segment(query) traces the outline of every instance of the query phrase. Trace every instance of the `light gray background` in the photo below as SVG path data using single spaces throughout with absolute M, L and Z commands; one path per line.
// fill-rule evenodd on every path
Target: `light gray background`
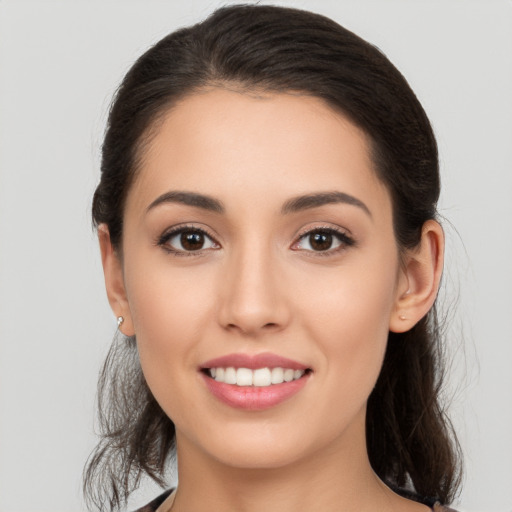
M 0 512 L 81 511 L 80 477 L 84 461 L 93 446 L 93 407 L 97 372 L 115 331 L 115 322 L 106 301 L 96 240 L 90 226 L 90 201 L 98 178 L 99 148 L 110 97 L 126 70 L 142 51 L 174 28 L 199 20 L 222 2 L 205 0 L 171 1 L 0 1 Z M 449 331 L 453 361 L 449 388 L 455 393 L 451 410 L 466 458 L 466 480 L 457 507 L 468 512 L 511 512 L 512 456 L 512 298 L 512 2 L 507 0 L 330 0 L 280 2 L 326 14 L 380 47 L 406 76 L 430 115 L 440 146 L 444 190 L 440 207 L 447 220 L 448 250 L 444 300 L 449 306 L 456 295 L 461 295 Z M 155 489 L 148 485 L 137 495 L 132 507 L 154 496 Z

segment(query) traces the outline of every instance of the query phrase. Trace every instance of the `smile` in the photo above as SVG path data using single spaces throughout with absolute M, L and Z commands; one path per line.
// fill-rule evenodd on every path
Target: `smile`
M 269 368 L 260 368 L 256 369 L 227 367 L 216 367 L 207 370 L 207 374 L 218 382 L 240 386 L 267 387 L 293 381 L 299 379 L 305 374 L 306 370 L 279 367 Z
M 207 388 L 214 397 L 230 407 L 252 411 L 259 411 L 274 407 L 291 398 L 306 386 L 313 372 L 311 368 L 301 363 L 284 357 L 269 353 L 263 353 L 255 355 L 239 354 L 232 354 L 224 356 L 205 362 L 199 369 Z

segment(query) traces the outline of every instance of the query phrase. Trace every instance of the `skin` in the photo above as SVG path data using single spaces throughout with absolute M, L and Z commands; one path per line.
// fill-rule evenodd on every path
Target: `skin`
M 176 425 L 179 469 L 179 487 L 172 511 L 282 511 L 303 510 L 344 511 L 425 511 L 429 509 L 393 494 L 373 473 L 366 454 L 365 431 L 366 402 L 380 372 L 389 330 L 406 331 L 427 313 L 436 297 L 442 269 L 443 233 L 436 221 L 426 222 L 419 247 L 400 256 L 393 231 L 391 197 L 374 172 L 365 134 L 319 99 L 297 94 L 251 94 L 216 88 L 189 96 L 173 107 L 158 127 L 143 157 L 142 167 L 130 191 L 125 208 L 122 254 L 112 248 L 106 226 L 100 226 L 99 234 L 108 296 L 115 314 L 124 316 L 123 333 L 136 334 L 142 367 L 149 386 L 161 406 Z M 256 354 L 267 351 L 299 361 L 313 370 L 303 390 L 279 405 L 263 411 L 237 410 L 219 401 L 207 389 L 198 367 L 209 359 L 232 353 Z M 283 214 L 283 205 L 297 196 L 337 191 L 352 196 L 365 206 L 336 202 Z M 223 213 L 174 202 L 163 202 L 147 210 L 156 199 L 170 191 L 185 191 L 207 195 L 223 203 Z M 203 250 L 184 252 L 178 236 L 159 244 L 167 230 L 181 225 L 206 231 L 209 235 Z M 332 249 L 315 251 L 306 231 L 335 228 L 354 243 L 334 237 Z M 160 510 L 171 508 L 171 499 Z

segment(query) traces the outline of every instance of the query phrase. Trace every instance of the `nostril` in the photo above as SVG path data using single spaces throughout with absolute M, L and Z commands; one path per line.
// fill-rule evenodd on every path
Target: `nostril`
M 238 325 L 234 323 L 230 323 L 225 326 L 229 330 L 238 330 L 238 329 L 242 331 L 247 332 L 254 329 L 251 328 L 245 325 L 244 326 L 244 327 Z M 261 329 L 268 330 L 274 330 L 279 328 L 279 324 L 271 322 L 272 323 L 267 323 L 262 325 Z
M 255 300 L 251 301 L 246 296 L 246 300 L 236 300 L 232 297 L 222 301 L 219 308 L 218 319 L 220 325 L 226 330 L 233 333 L 239 332 L 248 335 L 253 335 L 264 332 L 268 333 L 280 330 L 286 326 L 290 319 L 290 310 L 286 304 L 276 304 L 272 301 L 268 300 Z

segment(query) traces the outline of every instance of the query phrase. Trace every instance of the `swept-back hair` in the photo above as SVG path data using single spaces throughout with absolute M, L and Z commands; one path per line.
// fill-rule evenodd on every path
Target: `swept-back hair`
M 374 170 L 389 192 L 392 200 L 394 232 L 400 251 L 418 246 L 424 221 L 436 218 L 436 205 L 440 190 L 437 148 L 431 125 L 422 107 L 403 76 L 378 49 L 328 18 L 308 12 L 284 7 L 256 5 L 239 5 L 218 9 L 203 22 L 173 32 L 144 53 L 129 71 L 118 89 L 111 108 L 102 153 L 101 180 L 94 195 L 92 212 L 95 225 L 106 222 L 115 251 L 122 252 L 123 212 L 127 195 L 140 166 L 152 127 L 180 99 L 206 87 L 235 87 L 239 90 L 275 92 L 299 92 L 320 98 L 363 130 L 369 137 Z M 408 490 L 446 502 L 451 500 L 460 482 L 460 450 L 439 398 L 444 373 L 440 331 L 435 307 L 407 333 L 390 333 L 382 370 L 367 406 L 367 446 L 371 465 L 379 477 L 401 493 Z M 156 402 L 145 381 L 138 360 L 135 339 L 126 344 L 114 344 L 102 370 L 99 385 L 99 415 L 102 437 L 86 468 L 84 486 L 89 501 L 109 510 L 120 507 L 145 473 L 163 485 L 165 467 L 174 450 L 175 432 L 173 424 Z

